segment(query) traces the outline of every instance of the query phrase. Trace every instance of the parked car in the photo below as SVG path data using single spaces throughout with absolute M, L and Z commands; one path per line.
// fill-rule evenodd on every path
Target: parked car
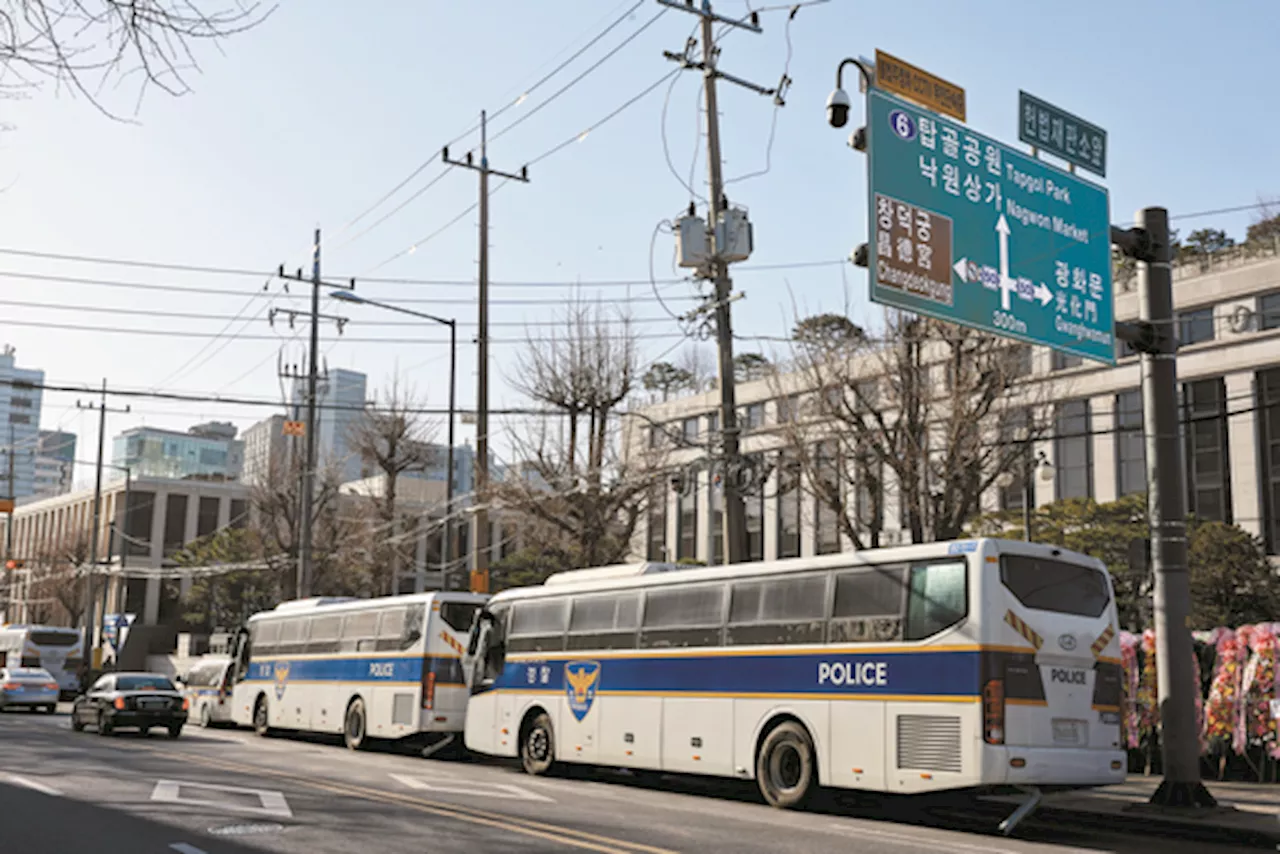
M 178 738 L 188 717 L 189 701 L 166 675 L 154 673 L 125 673 L 105 674 L 93 684 L 88 692 L 75 700 L 71 714 L 71 722 L 73 730 L 82 731 L 87 726 L 94 726 L 99 734 L 105 736 L 120 728 L 136 728 L 145 733 L 154 728 L 166 728 L 170 738 Z
M 204 727 L 231 722 L 231 690 L 233 671 L 233 661 L 229 657 L 209 655 L 199 660 L 190 668 L 183 685 L 190 704 L 189 713 L 193 721 Z
M 54 713 L 58 701 L 59 687 L 54 677 L 44 668 L 17 667 L 15 668 L 0 668 L 0 710 L 16 707 L 24 707 L 31 710 L 40 709 L 49 714 Z

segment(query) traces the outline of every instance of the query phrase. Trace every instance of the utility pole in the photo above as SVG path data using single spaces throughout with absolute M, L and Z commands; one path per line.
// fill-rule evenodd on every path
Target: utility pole
M 6 537 L 4 557 L 6 562 L 12 558 L 12 549 L 14 518 L 14 508 L 13 503 L 16 499 L 16 432 L 15 425 L 9 424 L 9 443 L 7 457 L 7 482 L 8 486 L 7 497 L 10 502 L 6 527 Z
M 94 595 L 93 590 L 95 570 L 98 560 L 98 549 L 101 508 L 102 477 L 103 473 L 106 417 L 109 412 L 123 414 L 131 411 L 128 405 L 121 409 L 112 409 L 107 406 L 107 382 L 105 377 L 102 382 L 101 400 L 98 404 L 76 402 L 77 409 L 91 410 L 96 409 L 99 415 L 98 438 L 90 545 L 88 558 L 85 569 L 85 587 L 83 613 L 83 624 L 85 632 L 85 644 L 86 650 L 94 640 Z M 95 645 L 91 666 L 95 669 L 101 666 L 101 649 Z
M 312 567 L 312 541 L 314 517 L 314 487 L 317 464 L 316 431 L 317 401 L 317 386 L 320 376 L 318 347 L 319 343 L 319 321 L 323 319 L 335 321 L 340 335 L 347 319 L 339 317 L 319 314 L 320 287 L 344 287 L 354 290 L 356 280 L 352 279 L 346 284 L 331 284 L 321 281 L 320 273 L 321 232 L 317 227 L 314 234 L 312 275 L 309 281 L 312 287 L 310 313 L 310 336 L 307 372 L 303 378 L 294 373 L 286 376 L 295 380 L 306 379 L 305 457 L 301 480 L 300 520 L 301 524 L 300 545 L 297 570 L 297 599 L 310 597 L 313 576 Z M 300 311 L 272 308 L 267 317 L 272 325 L 277 314 L 288 315 L 291 327 Z M 289 276 L 281 264 L 276 275 L 285 280 L 305 282 L 301 269 Z
M 1194 698 L 1195 694 L 1192 639 L 1188 623 L 1191 599 L 1188 574 L 1188 550 L 1185 511 L 1185 484 L 1179 445 L 1179 415 L 1177 405 L 1177 351 L 1172 294 L 1171 249 L 1167 209 L 1154 207 L 1139 211 L 1139 227 L 1130 229 L 1111 228 L 1111 239 L 1124 253 L 1139 260 L 1140 322 L 1116 325 L 1116 336 L 1131 341 L 1144 356 L 1143 407 L 1148 475 L 1148 505 L 1151 528 L 1151 555 L 1155 581 L 1154 616 L 1164 779 L 1151 799 L 1152 805 L 1209 808 L 1217 803 L 1201 781 Z
M 480 125 L 480 156 L 478 165 L 473 162 L 472 152 L 468 152 L 462 161 L 450 159 L 447 145 L 442 151 L 442 159 L 446 164 L 471 169 L 479 173 L 479 265 L 477 355 L 478 360 L 476 440 L 477 456 L 475 483 L 475 505 L 471 589 L 476 592 L 489 592 L 490 535 L 488 513 L 489 454 L 488 447 L 488 386 L 489 376 L 488 341 L 488 286 L 489 176 L 494 175 L 528 184 L 527 166 L 523 166 L 519 174 L 501 172 L 490 168 L 487 156 L 487 114 L 482 110 Z
M 708 178 L 709 185 L 708 206 L 709 268 L 706 275 L 714 284 L 713 296 L 718 355 L 722 441 L 721 453 L 726 476 L 722 478 L 724 554 L 726 564 L 742 562 L 746 558 L 747 544 L 736 398 L 733 341 L 730 305 L 731 281 L 718 230 L 727 204 L 724 195 L 716 81 L 721 78 L 763 95 L 773 95 L 778 106 L 783 106 L 783 93 L 791 81 L 784 75 L 776 89 L 768 89 L 719 71 L 716 66 L 719 49 L 715 43 L 713 28 L 717 22 L 760 34 L 758 15 L 753 11 L 746 20 L 715 15 L 708 0 L 699 6 L 667 0 L 657 0 L 661 5 L 700 16 L 702 60 L 694 61 L 690 55 L 696 43 L 690 38 L 683 53 L 664 52 L 665 57 L 687 69 L 703 71 L 707 130 Z

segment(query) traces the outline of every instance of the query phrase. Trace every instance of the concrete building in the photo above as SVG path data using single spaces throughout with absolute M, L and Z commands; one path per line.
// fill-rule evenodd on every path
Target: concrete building
M 35 461 L 35 488 L 34 497 L 43 498 L 64 494 L 71 491 L 73 483 L 77 437 L 74 433 L 40 430 Z
M 283 464 L 290 440 L 282 434 L 285 420 L 283 415 L 274 415 L 257 423 L 243 432 L 244 453 L 243 482 L 251 486 L 259 486 L 266 483 L 273 468 Z
M 6 345 L 0 353 L 0 498 L 25 499 L 35 494 L 35 463 L 42 403 L 43 370 L 17 368 L 15 348 Z M 10 480 L 10 467 L 14 475 Z
M 169 558 L 189 542 L 223 528 L 242 526 L 248 517 L 248 489 L 242 484 L 140 477 L 127 484 L 123 480 L 104 483 L 98 537 L 99 569 L 108 576 L 106 613 L 136 613 L 138 625 L 176 624 L 181 613 L 179 597 L 189 589 L 191 581 Z M 93 489 L 86 489 L 21 505 L 14 514 L 14 557 L 24 561 L 24 568 L 11 574 L 9 621 L 25 622 L 31 619 L 57 619 L 58 615 L 48 614 L 49 590 L 40 588 L 40 580 L 70 570 L 65 555 L 78 549 L 87 555 L 93 519 Z M 0 516 L 0 538 L 5 532 L 8 516 Z M 112 522 L 123 537 L 111 537 Z M 179 580 L 176 586 L 161 583 L 166 578 Z
M 244 461 L 244 443 L 237 439 L 235 426 L 222 421 L 193 426 L 187 433 L 148 427 L 140 427 L 127 430 L 113 439 L 112 465 L 128 468 L 135 478 L 198 479 L 236 481 L 241 477 Z
M 1227 521 L 1263 538 L 1271 555 L 1280 555 L 1280 256 L 1272 249 L 1249 248 L 1225 253 L 1175 268 L 1174 296 L 1179 336 L 1178 372 L 1183 412 L 1182 443 L 1187 481 L 1188 510 L 1202 518 Z M 1034 347 L 1030 381 L 1044 383 L 1043 410 L 1053 427 L 1034 450 L 1042 462 L 1031 485 L 1037 507 L 1066 497 L 1089 496 L 1102 503 L 1146 490 L 1140 359 L 1122 344 L 1115 367 L 1086 361 Z M 814 555 L 853 548 L 802 490 L 779 490 L 777 465 L 766 482 L 748 501 L 749 550 L 753 559 Z M 695 559 L 712 563 L 721 561 L 719 487 L 711 488 L 704 469 L 681 495 L 662 488 L 664 500 L 655 503 L 634 546 L 636 559 Z M 776 455 L 779 416 L 796 406 L 790 392 L 812 393 L 793 375 L 739 384 L 736 399 L 743 415 L 743 454 Z M 703 448 L 717 432 L 718 394 L 713 391 L 643 407 L 634 423 L 658 423 L 669 433 L 698 438 Z M 1022 508 L 1023 483 L 994 488 L 984 499 L 985 510 Z M 884 545 L 905 541 L 889 489 L 884 490 Z M 1132 286 L 1116 291 L 1116 320 L 1137 320 L 1139 299 Z M 698 460 L 705 452 L 694 447 L 671 452 L 670 464 L 678 469 Z M 650 428 L 635 428 L 632 443 L 649 441 Z M 778 388 L 787 388 L 789 396 L 779 399 Z
M 363 476 L 361 460 L 352 452 L 350 439 L 352 431 L 362 418 L 367 400 L 367 376 L 359 372 L 342 369 L 331 369 L 326 378 L 319 382 L 317 390 L 317 459 L 321 467 L 337 466 L 341 482 L 358 480 Z M 305 420 L 306 404 L 306 382 L 295 380 L 291 402 L 294 412 L 292 416 L 298 420 Z

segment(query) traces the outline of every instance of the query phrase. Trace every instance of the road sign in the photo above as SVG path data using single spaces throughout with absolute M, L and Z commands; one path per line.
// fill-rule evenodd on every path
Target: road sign
M 890 94 L 875 90 L 869 93 L 868 134 L 871 298 L 875 301 L 1034 344 L 1041 344 L 1109 364 L 1115 361 L 1108 191 Z
M 1019 139 L 1036 147 L 1104 177 L 1106 173 L 1106 131 L 1025 92 L 1019 91 Z
M 282 431 L 282 436 L 289 436 L 300 437 L 305 436 L 305 422 L 301 421 L 287 420 L 283 422 Z
M 877 49 L 875 69 L 875 82 L 877 86 L 923 105 L 929 109 L 955 118 L 964 123 L 966 117 L 965 92 L 963 88 Z

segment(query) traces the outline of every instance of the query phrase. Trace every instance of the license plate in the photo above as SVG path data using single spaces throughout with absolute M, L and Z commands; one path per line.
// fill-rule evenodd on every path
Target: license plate
M 1087 725 L 1085 721 L 1070 719 L 1052 719 L 1054 744 L 1059 745 L 1079 745 L 1083 743 Z
M 158 710 L 168 708 L 168 703 L 164 701 L 148 700 L 139 701 L 139 708 L 145 710 Z

